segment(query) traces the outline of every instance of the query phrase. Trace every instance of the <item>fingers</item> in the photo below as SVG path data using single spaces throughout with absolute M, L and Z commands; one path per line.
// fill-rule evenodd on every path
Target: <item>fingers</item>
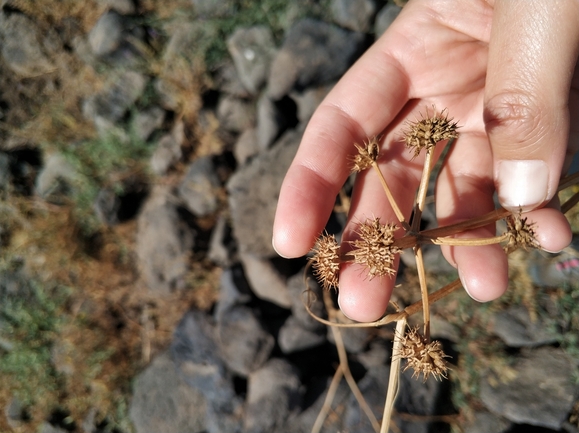
M 285 177 L 281 190 L 273 229 L 273 244 L 278 253 L 285 257 L 296 257 L 306 254 L 311 248 L 327 222 L 337 194 L 349 175 L 351 158 L 356 150 L 352 143 L 360 143 L 368 137 L 379 134 L 392 120 L 408 100 L 408 85 L 405 75 L 395 60 L 383 49 L 388 45 L 383 37 L 354 65 L 324 100 L 313 116 L 305 132 L 298 152 Z
M 489 60 L 486 79 L 484 117 L 493 152 L 494 178 L 500 201 L 504 207 L 515 211 L 520 208 L 526 211 L 542 206 L 554 197 L 566 152 L 569 129 L 568 97 L 579 48 L 579 2 L 545 0 L 530 2 L 522 0 L 496 0 L 489 49 Z
M 476 134 L 464 132 L 449 153 L 437 184 L 436 205 L 437 219 L 441 226 L 455 223 L 485 214 L 495 208 L 493 200 L 492 157 L 486 137 Z M 443 246 L 442 251 L 448 261 L 457 268 L 463 287 L 472 298 L 482 302 L 496 299 L 506 291 L 508 284 L 507 257 L 499 244 L 483 246 Z M 462 238 L 487 238 L 495 235 L 495 224 L 456 235 Z

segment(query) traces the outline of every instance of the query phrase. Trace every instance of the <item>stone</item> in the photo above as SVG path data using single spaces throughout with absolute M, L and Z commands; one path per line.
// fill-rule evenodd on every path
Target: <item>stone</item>
M 244 431 L 248 433 L 283 433 L 287 431 L 287 421 L 298 413 L 302 399 L 301 383 L 298 373 L 293 366 L 283 359 L 271 359 L 260 369 L 249 375 L 246 405 L 246 415 L 244 421 Z
M 287 354 L 307 349 L 321 345 L 326 341 L 326 333 L 322 330 L 314 331 L 304 328 L 298 319 L 291 315 L 284 323 L 280 329 L 278 335 L 278 344 L 281 350 L 285 354 Z
M 40 433 L 67 433 L 67 430 L 62 429 L 54 426 L 48 422 L 43 422 L 37 431 Z
M 481 379 L 480 388 L 480 398 L 489 411 L 515 423 L 539 426 L 559 430 L 566 419 L 572 408 L 576 391 L 574 383 L 574 378 L 577 373 L 577 367 L 563 350 L 549 347 L 545 347 L 528 351 L 517 357 L 511 368 L 508 379 L 501 380 L 494 374 L 489 372 Z
M 538 317 L 534 322 L 531 317 L 527 308 L 521 305 L 514 305 L 505 310 L 499 311 L 494 315 L 492 323 L 492 332 L 499 337 L 510 347 L 530 347 L 551 344 L 557 341 L 557 337 L 553 332 L 549 332 L 545 323 Z
M 464 433 L 505 433 L 512 427 L 512 423 L 505 419 L 486 411 L 484 412 L 475 412 L 472 420 L 468 424 L 464 426 Z
M 166 134 L 161 137 L 157 146 L 151 157 L 150 164 L 151 168 L 156 175 L 165 175 L 183 156 L 182 147 L 185 138 L 184 133 L 184 121 L 177 121 L 170 134 Z
M 370 328 L 359 327 L 361 328 L 349 328 L 343 327 L 341 328 L 334 328 L 340 332 L 344 346 L 347 352 L 355 354 L 361 352 L 365 349 L 368 342 Z M 328 327 L 327 332 L 328 340 L 333 344 L 335 344 L 334 332 L 331 327 Z
M 144 204 L 137 221 L 136 252 L 137 260 L 141 275 L 151 292 L 161 296 L 183 288 L 185 284 L 185 278 L 188 268 L 189 257 L 194 241 L 191 231 L 179 217 L 176 205 L 176 199 L 171 193 L 169 188 L 163 185 L 154 187 L 149 197 Z
M 377 339 L 370 342 L 369 349 L 356 355 L 356 359 L 367 369 L 370 369 L 380 365 L 389 365 L 392 355 L 392 342 L 381 339 Z
M 302 90 L 306 88 L 331 83 L 340 78 L 343 74 L 362 52 L 365 44 L 365 37 L 363 33 L 349 31 L 324 22 L 306 18 L 295 23 L 289 30 L 283 44 L 277 53 L 271 66 L 268 84 L 268 93 L 274 100 L 282 98 L 293 90 Z
M 183 382 L 177 371 L 175 364 L 168 353 L 164 352 L 155 358 L 147 368 L 135 378 L 133 389 L 133 393 L 129 409 L 129 416 L 137 433 L 180 433 L 185 432 L 200 433 L 205 431 L 205 423 L 206 403 L 205 398 L 201 392 Z
M 239 136 L 235 142 L 233 150 L 234 156 L 239 166 L 243 166 L 247 162 L 253 157 L 259 153 L 260 149 L 257 136 L 257 128 L 249 128 L 242 132 Z
M 242 99 L 231 96 L 224 96 L 219 100 L 217 108 L 217 118 L 219 121 L 221 127 L 228 131 L 236 133 L 240 133 L 249 128 L 254 126 L 256 121 L 255 108 L 250 102 Z
M 260 367 L 267 361 L 275 343 L 273 336 L 267 332 L 254 311 L 249 307 L 241 305 L 235 305 L 222 313 L 217 321 L 217 335 L 223 359 L 229 369 L 240 376 L 245 377 Z
M 93 53 L 97 56 L 102 57 L 111 54 L 120 47 L 122 40 L 123 42 L 124 19 L 118 12 L 111 10 L 102 15 L 90 31 L 88 35 L 88 41 Z
M 14 13 L 7 15 L 0 11 L 0 34 L 1 54 L 7 65 L 12 71 L 21 76 L 26 77 L 32 77 L 52 72 L 57 69 L 50 59 L 51 52 L 50 47 L 53 37 L 52 32 L 42 34 L 34 22 L 24 15 L 20 13 Z
M 4 414 L 6 421 L 11 429 L 16 430 L 23 427 L 23 425 L 26 420 L 26 413 L 25 408 L 22 402 L 16 397 L 12 397 L 5 405 L 4 410 Z
M 147 141 L 153 132 L 161 127 L 165 119 L 165 111 L 160 107 L 156 106 L 152 106 L 143 111 L 138 112 L 133 121 L 131 126 L 134 133 L 139 140 L 143 141 Z
M 250 253 L 258 257 L 276 257 L 277 255 L 271 243 L 273 224 L 279 191 L 285 174 L 294 157 L 303 132 L 290 130 L 284 134 L 272 148 L 258 155 L 247 164 L 238 169 L 231 177 L 227 183 L 233 230 L 239 246 L 240 251 Z
M 402 9 L 402 8 L 392 2 L 388 2 L 388 4 L 381 9 L 378 13 L 375 19 L 374 30 L 375 35 L 376 39 L 380 37 L 387 29 L 397 17 Z
M 304 124 L 308 122 L 317 108 L 333 87 L 335 83 L 328 84 L 310 88 L 307 88 L 302 91 L 294 91 L 290 93 L 290 97 L 296 102 L 297 110 L 297 117 L 299 122 Z
M 211 156 L 202 156 L 193 161 L 189 167 L 185 176 L 178 189 L 178 194 L 183 201 L 185 206 L 193 215 L 201 217 L 209 215 L 217 211 L 219 205 L 218 196 L 218 191 L 221 185 Z
M 72 186 L 78 179 L 78 175 L 75 169 L 68 162 L 62 154 L 56 153 L 47 157 L 42 168 L 36 177 L 35 186 L 36 193 L 45 200 L 55 203 L 59 203 L 64 195 L 67 195 L 71 190 Z
M 97 194 L 93 207 L 96 215 L 100 222 L 108 226 L 112 226 L 118 224 L 119 222 L 118 214 L 121 206 L 121 201 L 118 195 L 110 188 L 101 188 Z
M 312 331 L 321 331 L 326 332 L 326 326 L 313 318 L 306 309 L 304 303 L 309 299 L 313 300 L 309 306 L 312 313 L 318 317 L 326 318 L 322 289 L 311 279 L 309 283 L 309 288 L 311 291 L 310 297 L 305 293 L 306 289 L 303 278 L 305 272 L 302 270 L 289 277 L 286 284 L 291 304 L 292 317 L 299 322 L 302 328 Z
M 277 305 L 284 308 L 289 308 L 292 303 L 287 287 L 287 283 L 269 260 L 259 257 L 249 253 L 241 253 L 240 258 L 247 278 L 253 291 L 258 298 L 272 302 Z
M 252 299 L 251 291 L 243 273 L 243 269 L 238 264 L 229 268 L 223 270 L 220 280 L 219 300 L 218 301 L 215 308 L 215 317 L 219 320 L 231 309 L 236 306 L 248 304 Z
M 130 15 L 136 13 L 135 3 L 131 0 L 99 0 L 99 4 L 100 3 L 122 15 Z
M 102 91 L 86 99 L 83 104 L 82 108 L 83 114 L 87 119 L 92 121 L 96 124 L 100 117 L 110 122 L 115 123 L 122 119 L 128 109 L 134 105 L 137 100 L 142 94 L 147 83 L 147 78 L 143 75 L 137 72 L 131 71 L 125 71 L 111 80 Z
M 214 82 L 215 87 L 221 92 L 233 96 L 246 99 L 251 97 L 251 94 L 242 82 L 239 76 L 236 68 L 232 60 L 227 59 L 216 66 Z
M 0 190 L 7 190 L 12 177 L 10 170 L 10 162 L 11 158 L 8 154 L 4 152 L 0 152 Z
M 231 15 L 233 11 L 229 1 L 227 0 L 192 0 L 193 5 L 196 13 L 202 17 L 207 18 L 222 18 Z
M 331 0 L 330 9 L 334 22 L 341 26 L 354 31 L 361 32 L 368 32 L 371 27 L 372 21 L 377 10 L 377 6 L 375 0 Z
M 207 401 L 206 422 L 207 433 L 241 432 L 242 401 L 235 393 L 233 381 L 231 374 L 227 369 L 221 357 L 217 341 L 216 328 L 214 323 L 209 316 L 199 311 L 192 310 L 186 313 L 176 329 L 171 347 L 171 354 L 179 371 L 181 376 L 188 384 L 201 392 Z
M 231 228 L 229 224 L 228 219 L 224 214 L 220 214 L 217 219 L 217 221 L 211 232 L 207 257 L 212 262 L 223 268 L 227 268 L 233 264 L 235 248 L 235 242 L 231 235 Z
M 358 386 L 368 405 L 378 420 L 383 412 L 385 398 L 390 371 L 390 367 L 385 365 L 381 365 L 372 368 L 367 371 L 365 376 L 359 381 Z M 354 395 L 350 394 L 344 416 L 344 431 L 355 431 L 358 433 L 370 433 L 375 431 L 371 423 L 355 398 Z
M 265 92 L 259 99 L 257 103 L 257 128 L 256 132 L 257 138 L 257 143 L 260 150 L 264 150 L 270 147 L 270 146 L 278 136 L 284 126 L 286 119 L 278 108 L 273 100 Z
M 233 60 L 240 80 L 248 91 L 253 95 L 257 94 L 260 89 L 264 84 L 269 74 L 269 69 L 275 50 L 275 45 L 272 32 L 267 26 L 254 26 L 247 28 L 237 28 L 227 40 L 227 44 L 228 50 Z

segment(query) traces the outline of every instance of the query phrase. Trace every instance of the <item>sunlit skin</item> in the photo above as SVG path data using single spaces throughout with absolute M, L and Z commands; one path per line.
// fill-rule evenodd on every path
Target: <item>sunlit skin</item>
M 493 198 L 498 170 L 498 160 L 543 160 L 549 173 L 543 201 L 529 207 L 528 222 L 536 222 L 538 240 L 546 251 L 559 251 L 571 241 L 571 232 L 567 221 L 553 201 L 548 208 L 533 210 L 548 204 L 554 196 L 560 175 L 567 170 L 571 157 L 579 147 L 579 122 L 569 122 L 579 118 L 579 75 L 576 68 L 579 49 L 579 2 L 572 0 L 437 1 L 431 0 L 411 0 L 388 30 L 339 81 L 314 114 L 306 130 L 300 147 L 281 188 L 273 235 L 274 247 L 284 257 L 298 257 L 307 253 L 324 227 L 332 210 L 336 196 L 349 174 L 352 157 L 357 151 L 353 143 L 361 143 L 368 137 L 383 134 L 379 164 L 398 204 L 408 219 L 424 162 L 403 146 L 401 132 L 407 119 L 414 120 L 433 105 L 448 112 L 459 124 L 460 137 L 456 140 L 437 184 L 436 210 L 439 223 L 446 225 L 483 214 L 494 208 Z M 507 289 L 507 257 L 499 245 L 472 247 L 442 247 L 445 256 L 456 269 L 473 299 L 487 301 L 498 298 Z M 387 277 L 369 279 L 359 265 L 344 265 L 340 274 L 339 304 L 345 314 L 357 321 L 372 321 L 384 315 L 395 279 Z M 384 222 L 397 221 L 376 175 L 371 170 L 358 174 L 343 240 L 353 240 L 357 223 L 375 215 Z M 460 236 L 482 237 L 495 235 L 495 226 L 488 226 Z M 530 176 L 522 184 L 531 183 L 537 180 Z

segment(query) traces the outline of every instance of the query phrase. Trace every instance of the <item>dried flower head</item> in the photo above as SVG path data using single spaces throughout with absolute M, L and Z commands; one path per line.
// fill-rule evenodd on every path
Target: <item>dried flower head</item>
M 458 137 L 457 126 L 457 122 L 452 122 L 452 118 L 448 119 L 448 113 L 444 110 L 438 114 L 434 108 L 434 112 L 432 116 L 428 116 L 428 112 L 421 120 L 414 122 L 409 122 L 408 127 L 403 133 L 405 142 L 407 147 L 414 150 L 414 157 L 418 156 L 423 149 L 428 149 L 433 147 L 439 142 Z
M 414 372 L 413 377 L 418 378 L 422 373 L 425 382 L 431 374 L 438 380 L 447 377 L 448 366 L 444 358 L 450 357 L 445 354 L 439 341 L 433 341 L 428 343 L 424 336 L 420 334 L 418 325 L 408 331 L 404 336 L 400 337 L 401 347 L 399 351 L 396 355 L 407 360 L 407 364 L 403 371 L 413 368 Z
M 372 137 L 361 146 L 354 142 L 354 144 L 358 151 L 358 154 L 354 157 L 352 171 L 355 172 L 360 172 L 366 170 L 372 166 L 373 162 L 377 161 L 379 154 L 379 142 L 378 137 Z
M 339 254 L 339 246 L 334 235 L 322 234 L 314 247 L 314 254 L 309 260 L 316 276 L 324 289 L 327 290 L 338 287 L 338 275 L 340 263 Z
M 508 241 L 504 248 L 505 252 L 509 253 L 521 247 L 526 250 L 530 248 L 540 248 L 540 245 L 536 238 L 534 230 L 534 223 L 527 223 L 527 218 L 521 218 L 521 212 L 516 214 L 512 214 L 506 218 Z
M 396 272 L 393 268 L 395 254 L 400 252 L 399 248 L 393 246 L 394 238 L 394 233 L 398 227 L 394 224 L 381 224 L 379 218 L 374 218 L 360 224 L 357 231 L 358 239 L 350 242 L 353 246 L 353 250 L 349 254 L 353 256 L 355 263 L 362 264 L 368 268 L 368 274 L 371 279 L 377 276 L 381 276 L 388 275 L 393 276 Z

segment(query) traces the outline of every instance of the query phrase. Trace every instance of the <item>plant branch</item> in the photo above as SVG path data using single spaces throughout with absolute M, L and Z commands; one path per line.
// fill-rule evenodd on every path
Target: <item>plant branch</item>
M 426 148 L 426 155 L 419 187 L 414 208 L 414 213 L 412 221 L 411 230 L 414 234 L 419 231 L 422 214 L 424 207 L 429 182 L 434 160 L 433 158 L 434 146 L 431 146 Z
M 394 197 L 376 161 L 373 161 L 372 164 L 373 169 L 377 172 L 378 175 L 383 188 L 388 200 L 402 227 L 408 232 L 409 226 Z
M 415 256 L 421 292 L 421 299 L 423 307 L 424 332 L 424 336 L 427 342 L 430 342 L 430 314 L 428 289 L 421 245 L 417 245 L 414 249 Z
M 388 384 L 387 394 L 384 409 L 380 433 L 388 433 L 394 408 L 394 403 L 398 394 L 399 386 L 399 379 L 401 364 L 401 358 L 399 355 L 403 337 L 406 329 L 407 322 L 407 318 L 403 318 L 397 322 L 393 347 L 393 353 Z

